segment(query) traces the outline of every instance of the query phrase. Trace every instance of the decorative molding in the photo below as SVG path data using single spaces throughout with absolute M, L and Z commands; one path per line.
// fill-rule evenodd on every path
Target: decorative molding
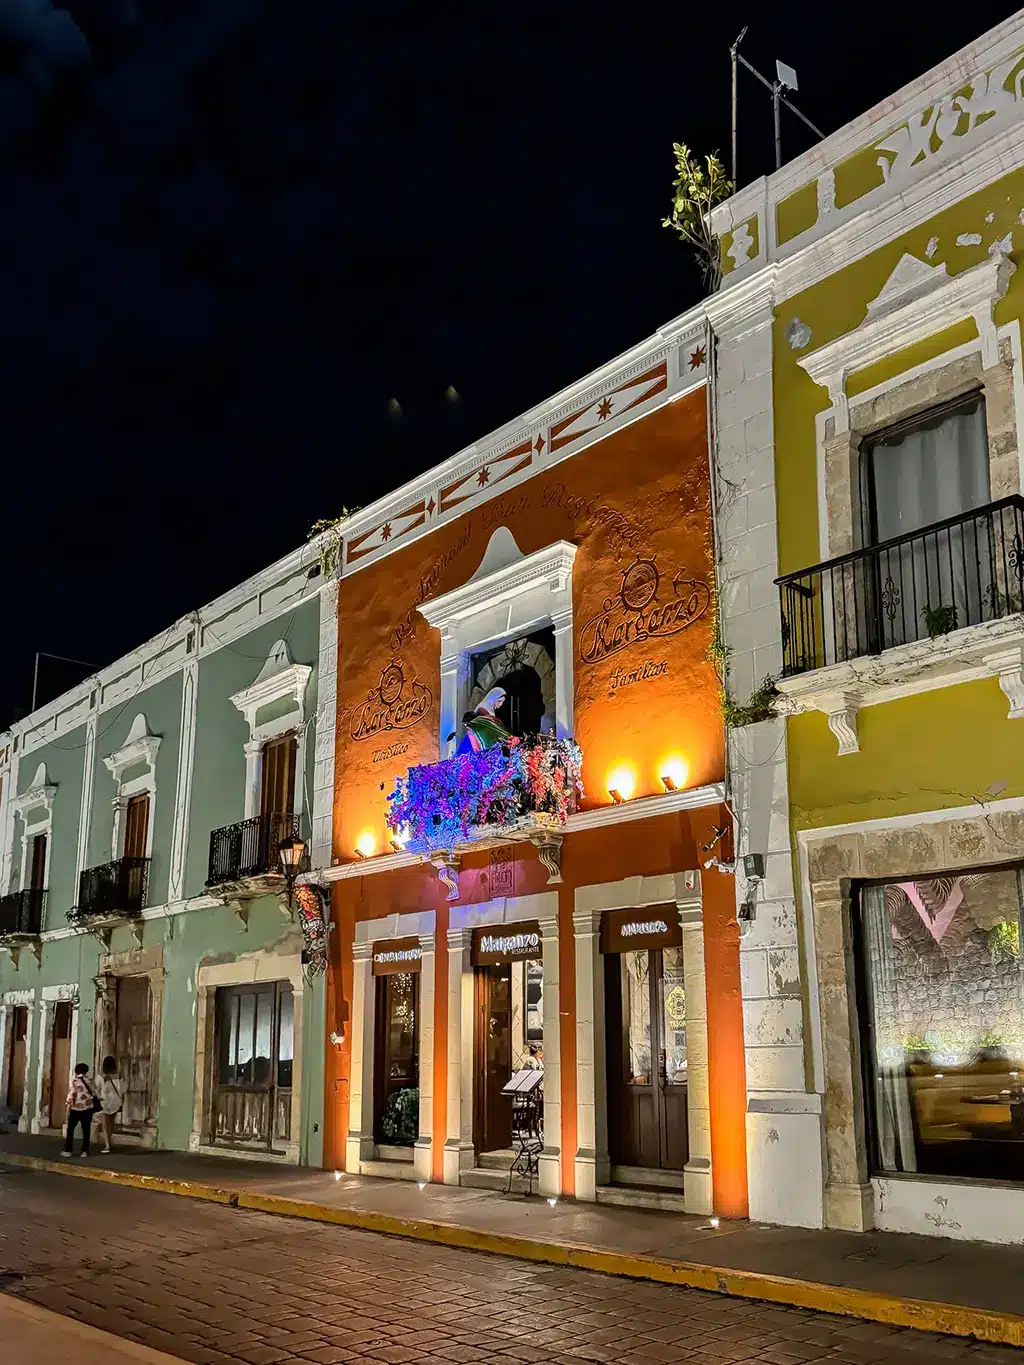
M 839 754 L 858 752 L 856 712 L 861 708 L 988 677 L 996 678 L 1010 703 L 1008 719 L 1024 718 L 1024 618 L 1019 615 L 961 629 L 936 638 L 911 642 L 888 650 L 778 680 L 777 687 L 782 696 L 778 712 L 787 716 L 818 710 L 827 716 L 830 729 L 839 742 Z
M 134 718 L 125 744 L 122 748 L 102 760 L 120 790 L 122 782 L 122 775 L 127 768 L 145 763 L 150 769 L 154 769 L 161 741 L 160 737 L 151 735 L 145 715 L 140 712 Z
M 999 362 L 999 349 L 994 317 L 995 304 L 1005 296 L 1015 264 L 999 251 L 978 265 L 950 278 L 944 266 L 930 267 L 905 253 L 877 298 L 867 305 L 866 318 L 858 327 L 796 360 L 815 383 L 827 389 L 836 411 L 836 434 L 849 430 L 849 414 L 845 388 L 848 376 L 972 317 L 975 321 L 981 338 L 983 367 L 990 368 Z
M 705 300 L 705 307 L 709 323 L 719 336 L 728 335 L 732 341 L 756 327 L 770 325 L 774 319 L 774 308 L 776 300 L 778 267 L 770 263 L 763 268 L 744 275 L 740 281 Z
M 470 617 L 538 589 L 557 596 L 571 590 L 571 576 L 577 547 L 566 541 L 558 541 L 530 555 L 523 555 L 508 529 L 500 526 L 492 535 L 480 567 L 463 586 L 421 604 L 418 609 L 430 625 L 444 632 L 450 631 Z
M 23 793 L 11 796 L 10 808 L 25 824 L 27 812 L 37 808 L 44 808 L 46 813 L 45 823 L 49 824 L 52 820 L 54 799 L 58 787 L 48 780 L 46 762 L 41 762 L 37 767 L 31 782 Z M 44 821 L 39 821 L 35 824 L 43 825 Z
M 198 700 L 199 670 L 198 659 L 192 658 L 183 667 L 179 749 L 176 779 L 176 790 L 169 873 L 168 900 L 173 901 L 180 899 L 184 890 L 185 868 L 190 822 Z
M 258 711 L 280 700 L 290 697 L 295 701 L 296 715 L 288 714 L 286 728 L 292 728 L 305 722 L 304 696 L 312 668 L 307 665 L 293 663 L 285 640 L 281 639 L 275 642 L 256 680 L 247 688 L 231 696 L 230 700 L 245 717 L 250 729 L 251 738 L 256 739 L 263 727 L 257 726 L 256 717 Z

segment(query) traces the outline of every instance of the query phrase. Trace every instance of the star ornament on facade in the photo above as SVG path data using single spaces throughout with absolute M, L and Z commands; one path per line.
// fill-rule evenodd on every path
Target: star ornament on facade
M 380 534 L 382 542 L 388 541 L 390 539 L 392 532 L 392 528 L 390 523 L 386 523 L 382 526 Z
M 613 401 L 609 398 L 605 398 L 597 405 L 597 416 L 600 421 L 604 421 L 611 417 L 613 410 Z
M 490 476 L 489 469 L 485 467 L 480 469 L 477 476 L 478 487 L 483 487 L 488 484 Z
M 689 357 L 689 369 L 694 370 L 704 365 L 706 361 L 706 351 L 704 347 L 700 346 L 693 351 Z

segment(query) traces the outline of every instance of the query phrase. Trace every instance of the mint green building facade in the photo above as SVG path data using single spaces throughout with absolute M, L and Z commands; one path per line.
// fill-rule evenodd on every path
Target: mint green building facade
M 316 891 L 320 871 L 330 863 L 336 687 L 337 586 L 321 574 L 317 545 L 294 553 L 0 734 L 0 1116 L 23 1132 L 56 1134 L 64 1122 L 69 1073 L 78 1060 L 97 1069 L 106 1055 L 116 1057 L 125 1100 L 115 1142 L 318 1165 L 322 1162 L 325 1020 L 323 960 L 329 900 Z M 285 876 L 280 846 L 300 854 L 298 895 Z

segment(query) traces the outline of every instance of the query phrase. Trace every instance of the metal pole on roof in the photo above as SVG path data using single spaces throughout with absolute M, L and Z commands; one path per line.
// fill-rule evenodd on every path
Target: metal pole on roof
M 731 63 L 731 177 L 734 192 L 737 187 L 737 139 L 738 103 L 738 48 L 746 34 L 748 25 L 744 27 L 730 49 Z
M 87 662 L 65 656 L 61 656 L 42 651 L 36 651 L 34 665 L 31 712 L 34 712 L 36 708 L 38 689 L 39 665 L 42 656 L 52 660 L 71 663 L 90 670 L 95 670 L 97 666 Z

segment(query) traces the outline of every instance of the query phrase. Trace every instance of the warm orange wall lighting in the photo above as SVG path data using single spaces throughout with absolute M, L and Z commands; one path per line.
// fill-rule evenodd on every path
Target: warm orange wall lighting
M 373 856 L 376 850 L 376 839 L 372 831 L 364 830 L 360 835 L 356 845 L 356 852 L 359 856 L 364 858 Z
M 632 796 L 636 786 L 635 772 L 632 768 L 625 766 L 618 766 L 609 773 L 607 780 L 607 789 L 613 801 L 628 801 Z
M 677 755 L 673 755 L 659 763 L 659 774 L 666 791 L 670 792 L 682 789 L 686 786 L 689 775 L 689 766 L 685 760 Z

